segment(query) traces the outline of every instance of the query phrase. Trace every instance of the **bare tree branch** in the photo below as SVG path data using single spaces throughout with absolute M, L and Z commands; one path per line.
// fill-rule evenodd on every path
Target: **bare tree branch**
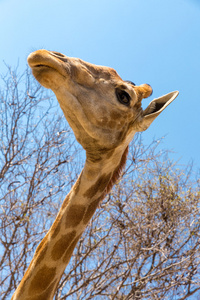
M 75 299 L 118 299 L 122 300 L 145 299 L 177 299 L 184 300 L 194 295 L 197 299 L 200 295 L 200 235 L 199 178 L 197 173 L 197 180 L 191 166 L 179 168 L 177 164 L 169 159 L 168 151 L 158 149 L 159 141 L 152 141 L 151 145 L 145 146 L 142 141 L 142 135 L 138 134 L 134 142 L 134 146 L 130 146 L 129 157 L 123 176 L 97 210 L 90 225 L 85 231 L 76 248 L 73 257 L 62 278 L 54 300 Z M 8 73 L 1 78 L 0 98 L 1 126 L 0 137 L 1 141 L 0 156 L 0 299 L 9 299 L 25 271 L 38 244 L 51 225 L 63 200 L 80 172 L 84 160 L 65 120 L 52 94 L 43 89 L 33 80 L 28 70 L 22 75 L 8 67 Z

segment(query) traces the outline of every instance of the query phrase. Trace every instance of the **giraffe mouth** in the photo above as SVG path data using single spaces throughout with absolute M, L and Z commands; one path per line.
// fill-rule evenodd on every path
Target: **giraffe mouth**
M 50 66 L 42 64 L 37 64 L 39 65 L 35 65 L 31 67 L 33 71 L 34 70 L 36 71 L 49 70 L 56 70 L 56 69 Z
M 42 63 L 37 63 L 39 64 L 35 63 L 36 64 L 31 63 L 33 64 L 29 64 L 32 70 L 35 69 L 35 70 L 44 69 L 48 69 L 58 71 L 57 68 L 49 63 L 50 64 L 46 63 L 48 64 Z
M 28 63 L 31 69 L 37 73 L 43 71 L 52 71 L 50 70 L 55 71 L 61 74 L 62 75 L 66 75 L 66 71 L 63 67 L 63 64 L 47 50 L 38 50 L 38 51 L 31 53 L 28 57 Z
M 47 65 L 42 64 L 38 64 L 33 67 L 38 68 L 44 67 L 51 68 L 53 68 Z
M 155 99 L 151 101 L 147 108 L 143 111 L 143 116 L 147 116 L 151 115 L 152 116 L 160 114 L 178 95 L 180 93 L 177 91 L 175 91 Z

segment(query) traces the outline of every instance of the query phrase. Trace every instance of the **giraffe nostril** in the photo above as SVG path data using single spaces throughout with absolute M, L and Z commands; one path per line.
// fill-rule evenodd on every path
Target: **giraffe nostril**
M 50 51 L 52 55 L 53 54 L 55 56 L 63 58 L 64 57 L 66 56 L 61 53 L 54 51 Z

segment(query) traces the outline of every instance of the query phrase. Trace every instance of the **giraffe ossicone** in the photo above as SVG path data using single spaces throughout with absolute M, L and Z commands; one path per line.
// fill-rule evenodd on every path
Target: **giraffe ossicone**
M 86 160 L 85 165 L 77 181 L 70 192 L 64 200 L 61 208 L 53 224 L 46 235 L 37 248 L 33 258 L 21 282 L 13 295 L 12 300 L 48 300 L 53 299 L 59 281 L 71 257 L 76 244 L 99 204 L 119 177 L 126 160 L 129 144 L 136 132 L 146 130 L 155 119 L 178 95 L 177 91 L 168 94 L 151 101 L 145 110 L 142 109 L 142 99 L 149 97 L 152 93 L 151 85 L 145 84 L 137 86 L 131 82 L 122 80 L 115 70 L 109 67 L 97 66 L 76 58 L 71 58 L 59 53 L 42 49 L 31 53 L 28 58 L 28 62 L 34 76 L 44 87 L 52 89 L 56 96 L 66 118 L 73 131 L 78 142 L 82 145 L 86 152 Z

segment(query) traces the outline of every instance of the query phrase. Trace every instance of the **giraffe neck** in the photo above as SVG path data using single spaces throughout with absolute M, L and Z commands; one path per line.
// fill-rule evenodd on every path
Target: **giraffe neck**
M 125 163 L 128 147 L 125 145 L 117 149 L 109 151 L 102 155 L 102 159 L 100 159 L 96 162 L 92 159 L 87 159 L 84 167 L 77 181 L 65 199 L 59 212 L 52 226 L 37 248 L 33 258 L 21 282 L 11 300 L 38 300 L 53 299 L 55 290 L 64 271 L 72 255 L 74 249 L 78 241 L 86 226 L 92 217 L 101 200 L 103 199 L 119 176 L 120 170 Z

